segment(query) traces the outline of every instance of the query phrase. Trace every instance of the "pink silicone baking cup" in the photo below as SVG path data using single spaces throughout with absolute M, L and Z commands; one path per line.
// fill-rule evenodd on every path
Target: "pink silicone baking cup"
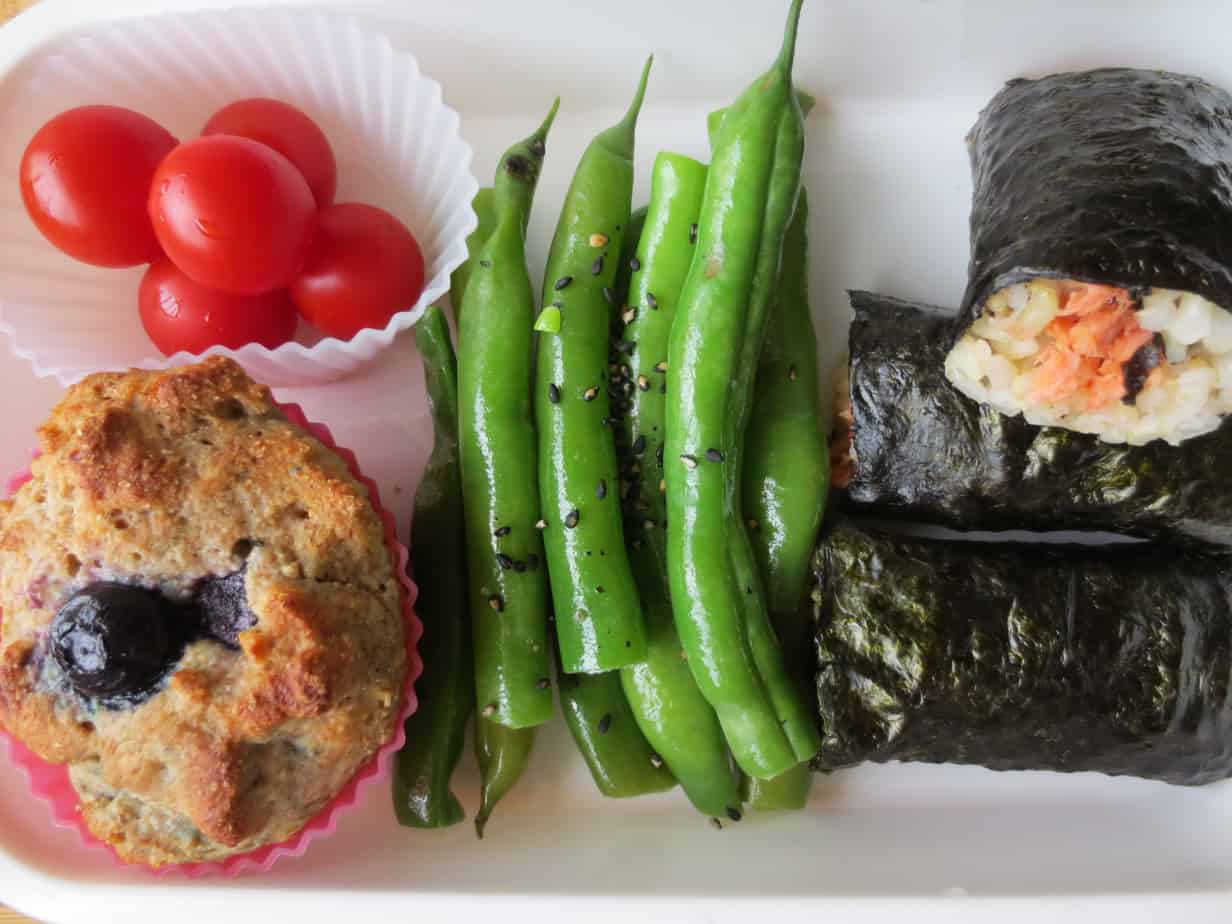
M 46 763 L 22 743 L 0 729 L 0 747 L 6 746 L 10 759 L 27 778 L 33 795 L 48 805 L 54 826 L 75 831 L 87 849 L 107 852 L 118 866 L 143 869 L 158 876 L 181 875 L 192 879 L 213 876 L 233 877 L 245 873 L 269 871 L 281 859 L 302 856 L 313 842 L 333 835 L 346 811 L 361 804 L 366 794 L 388 780 L 395 756 L 405 743 L 405 723 L 418 707 L 413 685 L 423 670 L 417 647 L 423 628 L 413 608 L 418 589 L 407 575 L 408 549 L 397 540 L 394 518 L 380 503 L 377 486 L 361 472 L 353 452 L 337 445 L 327 426 L 310 421 L 297 404 L 279 404 L 289 421 L 305 429 L 342 458 L 355 478 L 368 489 L 371 502 L 384 524 L 385 536 L 403 592 L 402 596 L 408 666 L 403 702 L 394 737 L 367 761 L 338 795 L 297 834 L 286 841 L 234 856 L 220 862 L 168 865 L 156 869 L 122 860 L 112 848 L 89 831 L 78 809 L 78 796 L 70 782 L 67 766 Z M 6 492 L 11 495 L 33 477 L 29 469 L 9 480 Z

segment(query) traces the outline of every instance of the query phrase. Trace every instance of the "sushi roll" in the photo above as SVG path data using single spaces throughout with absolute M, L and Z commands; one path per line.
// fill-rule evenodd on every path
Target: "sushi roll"
M 814 767 L 828 771 L 866 761 L 915 761 L 975 764 L 999 770 L 1093 771 L 1195 786 L 1232 776 L 1232 571 L 1227 560 L 1149 546 L 1105 548 L 980 543 L 904 537 L 845 524 L 824 537 L 815 556 L 819 707 L 825 740 Z
M 955 312 L 865 292 L 851 292 L 854 319 L 849 334 L 849 361 L 836 395 L 835 430 L 831 437 L 832 479 L 846 510 L 875 516 L 931 522 L 959 529 L 1105 530 L 1196 544 L 1232 546 L 1232 422 L 1176 447 L 1157 440 L 1146 446 L 1112 445 L 1092 436 L 1054 427 L 1039 427 L 971 400 L 949 383 L 943 369 Z
M 968 138 L 974 185 L 970 224 L 972 247 L 968 284 L 944 372 L 960 392 L 1007 415 L 1021 415 L 1030 423 L 1089 433 L 1106 442 L 1142 445 L 1158 439 L 1174 445 L 1216 430 L 1232 408 L 1232 96 L 1196 77 L 1158 71 L 1113 68 L 1009 82 L 985 107 Z

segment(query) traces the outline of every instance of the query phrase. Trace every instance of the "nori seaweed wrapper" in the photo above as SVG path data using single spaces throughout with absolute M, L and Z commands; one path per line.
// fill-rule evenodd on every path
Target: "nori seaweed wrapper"
M 999 770 L 1036 769 L 1131 775 L 1191 786 L 1232 776 L 1232 599 L 1232 571 L 1225 560 L 1155 547 L 1101 547 L 978 543 L 902 537 L 844 524 L 823 538 L 815 558 L 819 705 L 825 742 L 813 766 L 826 771 L 863 762 L 896 760 L 976 764 Z
M 1008 285 L 1039 275 L 1127 287 L 1160 287 L 1195 292 L 1228 310 L 1232 309 L 1232 95 L 1196 77 L 1152 70 L 1110 68 L 1009 82 L 985 107 L 967 138 L 974 182 L 970 229 L 972 248 L 968 286 L 961 307 L 964 331 L 978 316 L 987 297 Z
M 846 504 L 877 515 L 933 522 L 959 529 L 1104 530 L 1144 536 L 1181 538 L 1195 543 L 1232 546 L 1232 423 L 1175 447 L 1158 440 L 1142 447 L 1106 444 L 1093 435 L 1031 425 L 1019 416 L 1007 417 L 962 395 L 945 379 L 944 362 L 954 315 L 937 308 L 864 292 L 850 293 L 855 317 L 849 333 L 853 450 Z

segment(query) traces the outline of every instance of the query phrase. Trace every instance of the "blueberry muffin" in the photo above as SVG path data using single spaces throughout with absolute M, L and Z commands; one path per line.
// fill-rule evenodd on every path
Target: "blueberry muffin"
M 67 765 L 87 826 L 128 861 L 155 865 L 216 860 L 288 839 L 318 813 L 394 733 L 407 669 L 400 586 L 380 520 L 365 490 L 335 453 L 286 419 L 269 394 L 230 360 L 219 358 L 169 371 L 93 375 L 69 390 L 40 431 L 41 456 L 32 464 L 33 479 L 0 506 L 0 725 L 47 761 Z

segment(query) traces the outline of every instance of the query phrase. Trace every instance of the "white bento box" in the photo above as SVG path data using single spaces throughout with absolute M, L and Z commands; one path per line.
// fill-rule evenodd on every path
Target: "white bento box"
M 1223 783 L 1195 790 L 1088 774 L 1002 773 L 953 766 L 865 766 L 818 779 L 810 809 L 794 816 L 752 816 L 717 833 L 676 792 L 626 803 L 600 798 L 559 721 L 547 730 L 525 781 L 501 807 L 482 843 L 467 824 L 438 833 L 398 829 L 387 801 L 377 797 L 346 817 L 338 834 L 266 875 L 190 883 L 116 868 L 49 824 L 45 807 L 27 797 L 24 781 L 0 761 L 0 900 L 41 918 L 86 924 L 119 919 L 153 924 L 173 919 L 407 921 L 472 920 L 483 914 L 510 920 L 824 921 L 859 917 L 863 921 L 1232 921 L 1232 788 Z M 826 363 L 842 352 L 848 315 L 845 289 L 862 287 L 953 306 L 965 283 L 970 185 L 963 137 L 982 105 L 1006 78 L 1123 63 L 1192 72 L 1232 88 L 1232 3 L 1140 0 L 806 0 L 796 80 L 821 100 L 809 121 L 807 180 L 811 195 L 813 300 Z M 657 53 L 648 100 L 638 131 L 638 200 L 645 200 L 654 151 L 667 148 L 705 157 L 705 113 L 729 100 L 774 56 L 787 3 L 749 0 L 515 0 L 336 0 L 339 7 L 413 52 L 459 114 L 480 183 L 489 180 L 498 151 L 538 123 L 554 95 L 563 97 L 531 226 L 530 264 L 540 269 L 565 186 L 587 139 L 624 109 L 646 51 Z M 278 392 L 332 427 L 340 443 L 353 447 L 405 528 L 413 486 L 432 439 L 414 347 L 405 335 L 381 359 L 344 383 Z M 0 32 L 0 80 L 43 42 L 84 22 L 157 9 L 234 5 L 234 0 L 48 0 Z M 0 472 L 16 471 L 58 390 L 13 356 L 0 357 Z M 476 773 L 466 760 L 457 787 L 473 813 Z

